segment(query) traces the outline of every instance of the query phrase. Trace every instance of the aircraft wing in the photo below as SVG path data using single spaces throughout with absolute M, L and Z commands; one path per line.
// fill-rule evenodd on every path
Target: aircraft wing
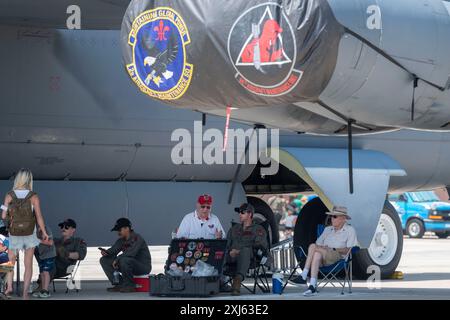
M 10 25 L 43 28 L 57 28 L 61 29 L 67 27 L 67 19 L 71 16 L 67 12 L 68 7 L 72 5 L 79 6 L 81 14 L 81 29 L 120 29 L 123 17 L 130 0 L 28 0 L 4 0 L 0 2 L 0 25 Z

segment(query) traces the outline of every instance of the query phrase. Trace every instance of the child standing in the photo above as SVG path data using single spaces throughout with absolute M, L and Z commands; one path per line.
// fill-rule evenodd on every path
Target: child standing
M 37 234 L 40 243 L 35 253 L 36 258 L 39 266 L 40 274 L 40 286 L 41 290 L 33 293 L 33 297 L 45 298 L 49 298 L 50 294 L 48 289 L 50 282 L 51 278 L 51 274 L 55 266 L 56 249 L 54 244 L 52 232 L 48 226 L 45 226 L 46 232 L 48 239 L 44 241 L 42 234 L 42 232 L 39 228 Z

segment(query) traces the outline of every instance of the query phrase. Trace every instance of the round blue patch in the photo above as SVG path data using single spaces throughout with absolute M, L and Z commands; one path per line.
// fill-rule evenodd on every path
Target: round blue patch
M 187 27 L 181 17 L 172 8 L 157 8 L 141 13 L 134 21 L 129 36 L 129 44 L 133 50 L 133 63 L 127 65 L 127 69 L 132 79 L 144 93 L 162 100 L 174 100 L 180 98 L 188 88 L 192 77 L 193 69 L 193 65 L 186 62 L 186 50 L 185 46 L 190 43 L 190 39 Z

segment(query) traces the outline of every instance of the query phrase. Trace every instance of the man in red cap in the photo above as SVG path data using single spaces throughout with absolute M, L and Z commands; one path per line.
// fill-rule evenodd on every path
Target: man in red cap
M 211 213 L 213 199 L 210 195 L 206 194 L 199 196 L 196 206 L 196 210 L 186 215 L 183 219 L 177 231 L 177 238 L 198 239 L 220 239 L 224 238 L 225 233 L 218 217 Z

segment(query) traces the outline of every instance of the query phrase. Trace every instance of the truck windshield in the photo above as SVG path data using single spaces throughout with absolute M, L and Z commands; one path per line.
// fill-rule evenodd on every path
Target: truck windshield
M 436 194 L 432 191 L 425 191 L 421 192 L 411 192 L 410 195 L 413 201 L 416 202 L 430 202 L 439 201 L 439 199 Z

